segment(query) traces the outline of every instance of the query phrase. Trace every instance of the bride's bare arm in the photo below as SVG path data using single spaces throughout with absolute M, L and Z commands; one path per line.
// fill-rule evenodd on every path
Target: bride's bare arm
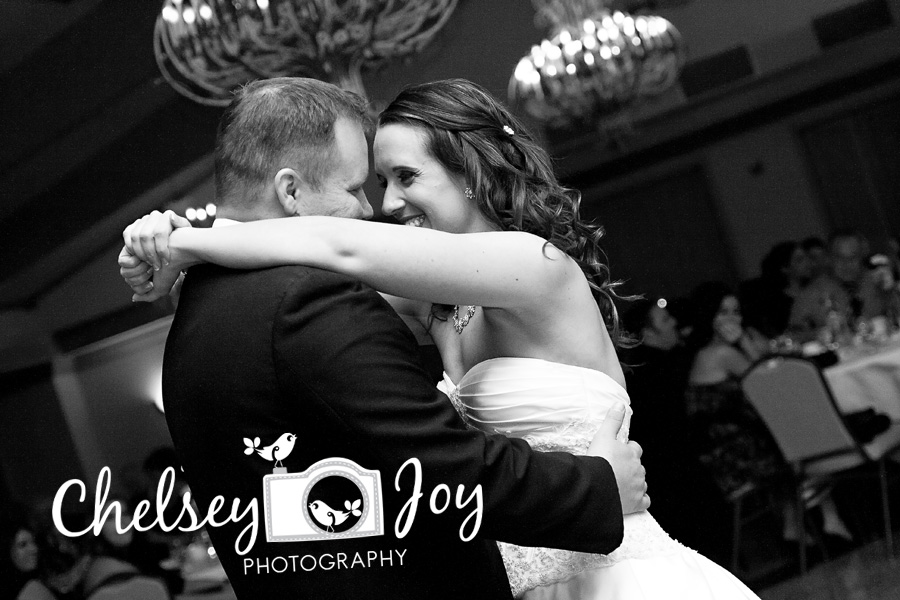
M 282 218 L 211 229 L 177 228 L 167 241 L 174 267 L 180 268 L 198 262 L 210 262 L 233 268 L 259 268 L 289 264 L 299 264 L 336 271 L 356 278 L 383 292 L 416 300 L 447 304 L 465 304 L 509 308 L 528 306 L 565 292 L 579 268 L 573 261 L 538 237 L 522 232 L 497 232 L 453 234 L 427 229 L 330 217 L 311 216 Z

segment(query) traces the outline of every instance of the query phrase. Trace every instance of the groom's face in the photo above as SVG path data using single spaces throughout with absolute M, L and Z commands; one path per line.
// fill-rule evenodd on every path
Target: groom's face
M 369 166 L 367 142 L 362 127 L 357 123 L 342 117 L 335 122 L 335 138 L 332 153 L 333 160 L 328 173 L 324 176 L 318 189 L 305 188 L 301 190 L 301 206 L 302 214 L 364 219 L 373 217 L 373 210 L 362 187 L 368 177 Z

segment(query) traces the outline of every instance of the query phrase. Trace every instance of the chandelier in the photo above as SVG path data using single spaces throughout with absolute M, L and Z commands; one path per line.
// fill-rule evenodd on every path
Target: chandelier
M 305 76 L 326 80 L 364 95 L 361 72 L 420 51 L 444 25 L 459 0 L 418 0 L 414 2 L 399 0 L 165 0 L 154 30 L 154 49 L 157 62 L 164 78 L 178 92 L 200 103 L 215 106 L 227 106 L 234 88 L 253 80 L 283 76 Z
M 609 0 L 532 0 L 537 11 L 535 22 L 551 31 L 551 37 L 532 47 L 530 54 L 520 60 L 510 81 L 509 92 L 510 100 L 518 103 L 532 116 L 555 127 L 564 127 L 576 124 L 613 122 L 623 114 L 623 110 L 641 98 L 660 94 L 675 82 L 684 63 L 684 49 L 680 35 L 671 23 L 662 17 L 645 15 L 632 16 L 625 12 L 609 10 Z

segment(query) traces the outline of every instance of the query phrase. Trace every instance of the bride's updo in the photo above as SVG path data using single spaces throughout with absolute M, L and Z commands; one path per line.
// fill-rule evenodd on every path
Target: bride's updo
M 379 116 L 378 125 L 401 124 L 418 127 L 426 133 L 426 150 L 450 172 L 463 176 L 474 193 L 474 201 L 486 218 L 502 230 L 527 232 L 543 238 L 575 260 L 586 275 L 614 343 L 621 341 L 615 303 L 617 282 L 612 282 L 599 241 L 604 234 L 602 227 L 584 221 L 579 217 L 580 192 L 561 186 L 554 173 L 549 156 L 517 118 L 480 86 L 463 79 L 449 79 L 412 86 L 402 91 Z

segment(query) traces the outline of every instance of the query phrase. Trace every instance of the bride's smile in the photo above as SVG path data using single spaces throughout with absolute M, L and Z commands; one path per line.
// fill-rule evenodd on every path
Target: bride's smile
M 425 221 L 425 215 L 416 215 L 405 220 L 404 224 L 409 226 L 418 227 L 422 226 Z

